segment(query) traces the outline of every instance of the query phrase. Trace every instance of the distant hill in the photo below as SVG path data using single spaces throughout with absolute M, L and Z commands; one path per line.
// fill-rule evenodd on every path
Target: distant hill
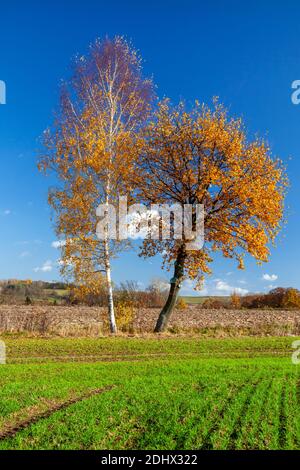
M 0 303 L 14 303 L 21 304 L 34 302 L 35 303 L 50 303 L 60 304 L 66 301 L 69 294 L 70 285 L 66 283 L 58 281 L 49 282 L 43 281 L 20 280 L 12 279 L 0 280 Z
M 217 300 L 223 303 L 228 303 L 230 299 L 230 297 L 228 296 L 180 296 L 180 298 L 184 300 L 187 304 L 196 305 L 196 304 L 200 305 L 204 303 L 205 301 L 209 299 L 213 300 Z

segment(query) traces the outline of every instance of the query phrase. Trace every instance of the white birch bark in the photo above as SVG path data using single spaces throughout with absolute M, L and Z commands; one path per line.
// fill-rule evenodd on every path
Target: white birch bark
M 104 242 L 105 269 L 106 275 L 107 286 L 108 302 L 108 311 L 110 330 L 111 333 L 117 333 L 117 329 L 115 317 L 114 306 L 113 294 L 111 274 L 110 256 L 109 249 L 109 242 L 107 238 L 106 238 Z

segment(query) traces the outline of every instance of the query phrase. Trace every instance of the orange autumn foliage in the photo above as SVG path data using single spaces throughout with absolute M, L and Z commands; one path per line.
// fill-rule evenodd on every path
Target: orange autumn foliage
M 214 251 L 221 251 L 225 257 L 237 259 L 239 268 L 244 268 L 243 255 L 246 251 L 260 262 L 268 261 L 269 254 L 269 243 L 274 241 L 283 221 L 284 198 L 288 181 L 281 161 L 272 157 L 270 149 L 266 142 L 259 139 L 248 142 L 241 119 L 229 118 L 225 109 L 217 103 L 212 111 L 207 106 L 196 103 L 191 112 L 187 112 L 182 102 L 177 108 L 172 108 L 167 99 L 160 103 L 155 119 L 149 125 L 145 133 L 146 142 L 139 164 L 139 178 L 137 186 L 140 199 L 148 202 L 190 204 L 204 204 L 205 216 L 205 247 L 200 251 L 187 251 L 184 262 L 184 269 L 186 276 L 192 279 L 201 280 L 203 275 L 210 272 L 209 265 Z M 189 240 L 166 240 L 156 241 L 146 240 L 142 254 L 150 257 L 161 251 L 166 265 L 172 264 L 176 259 L 179 247 L 186 244 Z
M 101 204 L 107 207 L 117 201 L 120 194 L 126 194 L 129 188 L 128 181 L 133 178 L 134 163 L 140 143 L 140 139 L 138 131 L 150 112 L 153 95 L 153 86 L 151 81 L 142 77 L 141 58 L 125 39 L 119 36 L 113 39 L 97 40 L 91 47 L 87 56 L 77 58 L 74 67 L 74 74 L 72 80 L 62 88 L 60 109 L 54 125 L 44 133 L 44 142 L 46 150 L 39 163 L 39 169 L 53 171 L 59 183 L 57 187 L 50 189 L 49 202 L 56 214 L 56 229 L 59 236 L 67 240 L 62 252 L 62 271 L 72 273 L 75 283 L 83 286 L 86 279 L 86 290 L 90 284 L 87 277 L 100 270 L 106 272 L 110 324 L 112 333 L 117 331 L 114 317 L 113 294 L 111 275 L 111 260 L 126 244 L 110 240 L 107 233 L 103 240 L 98 239 L 96 233 L 97 220 L 96 209 Z

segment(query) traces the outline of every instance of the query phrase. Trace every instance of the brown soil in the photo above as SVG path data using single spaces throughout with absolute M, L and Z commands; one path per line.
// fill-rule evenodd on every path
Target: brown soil
M 190 306 L 185 309 L 174 311 L 169 324 L 169 331 L 175 333 L 190 331 L 195 332 L 222 331 L 230 334 L 236 332 L 242 334 L 276 334 L 283 335 L 300 333 L 300 310 L 231 310 L 223 309 L 219 310 L 207 309 L 202 309 L 198 306 Z M 26 332 L 67 336 L 97 336 L 106 332 L 106 309 L 97 307 L 77 306 L 26 306 L 0 305 L 0 332 Z M 133 333 L 146 333 L 152 331 L 159 313 L 159 309 L 140 308 L 137 313 L 131 329 Z

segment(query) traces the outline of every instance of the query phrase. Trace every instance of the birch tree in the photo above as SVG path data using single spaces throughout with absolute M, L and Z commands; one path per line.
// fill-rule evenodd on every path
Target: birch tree
M 108 213 L 110 204 L 116 204 L 119 196 L 131 190 L 128 181 L 132 180 L 135 159 L 138 153 L 139 143 L 139 131 L 151 110 L 151 103 L 154 95 L 152 81 L 142 77 L 141 58 L 122 36 L 112 39 L 98 40 L 91 46 L 88 55 L 75 58 L 73 79 L 62 87 L 60 107 L 54 126 L 46 131 L 44 140 L 47 151 L 40 161 L 39 168 L 45 170 L 53 170 L 60 184 L 49 192 L 49 203 L 55 209 L 57 234 L 66 239 L 62 252 L 62 269 L 74 270 L 79 278 L 81 270 L 86 273 L 83 277 L 87 277 L 86 265 L 98 271 L 104 270 L 106 276 L 110 330 L 114 334 L 117 330 L 114 309 L 111 269 L 111 257 L 124 247 L 124 243 L 110 239 L 108 229 L 103 240 L 97 239 L 96 232 L 97 219 L 96 210 L 100 203 L 105 205 Z

